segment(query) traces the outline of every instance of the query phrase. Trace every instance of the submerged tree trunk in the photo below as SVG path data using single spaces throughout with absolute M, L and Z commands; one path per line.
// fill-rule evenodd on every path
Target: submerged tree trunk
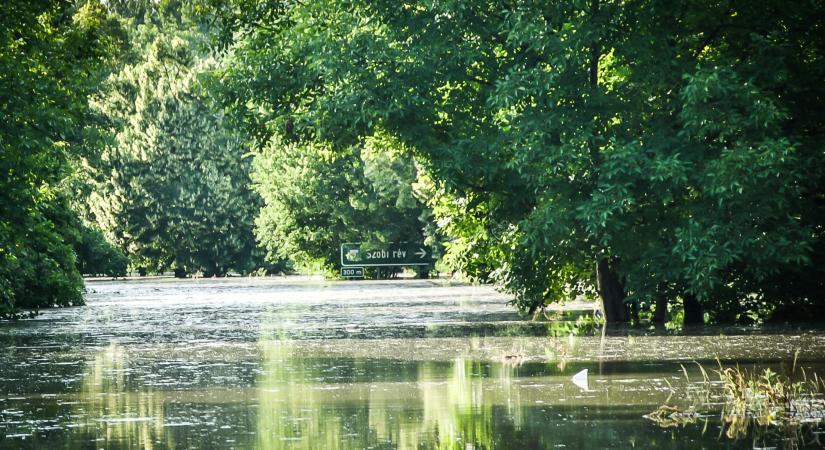
M 227 271 L 223 268 L 217 265 L 214 265 L 211 267 L 203 270 L 203 277 L 206 278 L 218 277 L 222 277 L 226 276 Z
M 617 274 L 612 269 L 608 260 L 604 258 L 598 261 L 596 269 L 597 279 L 597 289 L 602 301 L 605 320 L 609 323 L 627 323 L 629 315 L 627 306 L 624 301 L 625 297 L 624 288 Z
M 684 311 L 684 325 L 698 325 L 704 323 L 704 316 L 703 309 L 697 297 L 694 294 L 686 293 L 683 295 Z
M 655 305 L 654 313 L 653 318 L 653 322 L 657 324 L 663 324 L 667 321 L 668 311 L 668 296 L 667 289 L 663 286 L 660 285 L 658 289 Z

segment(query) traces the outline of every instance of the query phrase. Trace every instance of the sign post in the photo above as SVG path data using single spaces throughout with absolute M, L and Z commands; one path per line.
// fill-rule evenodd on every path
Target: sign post
M 341 267 L 367 267 L 390 266 L 424 266 L 433 264 L 433 259 L 428 249 L 423 244 L 402 242 L 403 243 L 391 243 L 380 246 L 370 246 L 360 243 L 342 243 L 341 248 Z

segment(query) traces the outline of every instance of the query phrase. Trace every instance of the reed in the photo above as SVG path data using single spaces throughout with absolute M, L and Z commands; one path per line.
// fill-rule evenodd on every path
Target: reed
M 711 381 L 710 373 L 700 364 L 696 362 L 702 379 L 692 380 L 686 367 L 681 366 L 686 383 L 684 389 L 675 389 L 671 385 L 671 393 L 665 403 L 645 417 L 662 427 L 685 426 L 713 416 L 715 412 L 719 412 L 725 436 L 732 439 L 745 438 L 753 430 L 755 440 L 764 440 L 767 434 L 777 435 L 786 448 L 798 448 L 799 443 L 819 443 L 819 433 L 815 432 L 825 423 L 825 381 L 816 374 L 809 376 L 803 368 L 797 375 L 797 351 L 790 374 L 780 374 L 769 368 L 759 371 L 743 369 L 739 366 L 725 367 L 717 359 L 718 369 L 714 370 L 718 378 L 716 382 Z M 671 405 L 674 395 L 681 406 Z

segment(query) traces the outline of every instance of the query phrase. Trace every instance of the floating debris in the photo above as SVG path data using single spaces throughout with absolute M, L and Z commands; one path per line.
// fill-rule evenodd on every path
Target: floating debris
M 589 391 L 588 376 L 588 369 L 584 369 L 572 376 L 572 382 L 581 389 L 585 391 Z

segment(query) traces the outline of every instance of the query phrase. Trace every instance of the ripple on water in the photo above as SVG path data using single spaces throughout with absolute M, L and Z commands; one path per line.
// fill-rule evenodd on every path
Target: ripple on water
M 163 280 L 89 283 L 88 306 L 47 311 L 33 319 L 0 325 L 0 448 L 38 448 L 60 442 L 65 447 L 143 448 L 202 447 L 275 448 L 362 447 L 413 448 L 449 447 L 526 448 L 630 448 L 718 448 L 718 424 L 711 423 L 704 435 L 701 428 L 678 430 L 679 439 L 650 425 L 642 418 L 684 383 L 682 363 L 693 377 L 699 373 L 694 361 L 713 366 L 717 357 L 724 363 L 769 366 L 782 371 L 799 351 L 799 364 L 810 372 L 825 373 L 825 337 L 819 329 L 784 327 L 754 328 L 708 328 L 693 334 L 658 334 L 629 330 L 568 337 L 567 328 L 526 320 L 511 309 L 505 296 L 488 287 L 457 285 L 428 280 L 344 283 L 289 279 Z M 589 391 L 583 391 L 570 382 L 573 373 L 589 369 Z

